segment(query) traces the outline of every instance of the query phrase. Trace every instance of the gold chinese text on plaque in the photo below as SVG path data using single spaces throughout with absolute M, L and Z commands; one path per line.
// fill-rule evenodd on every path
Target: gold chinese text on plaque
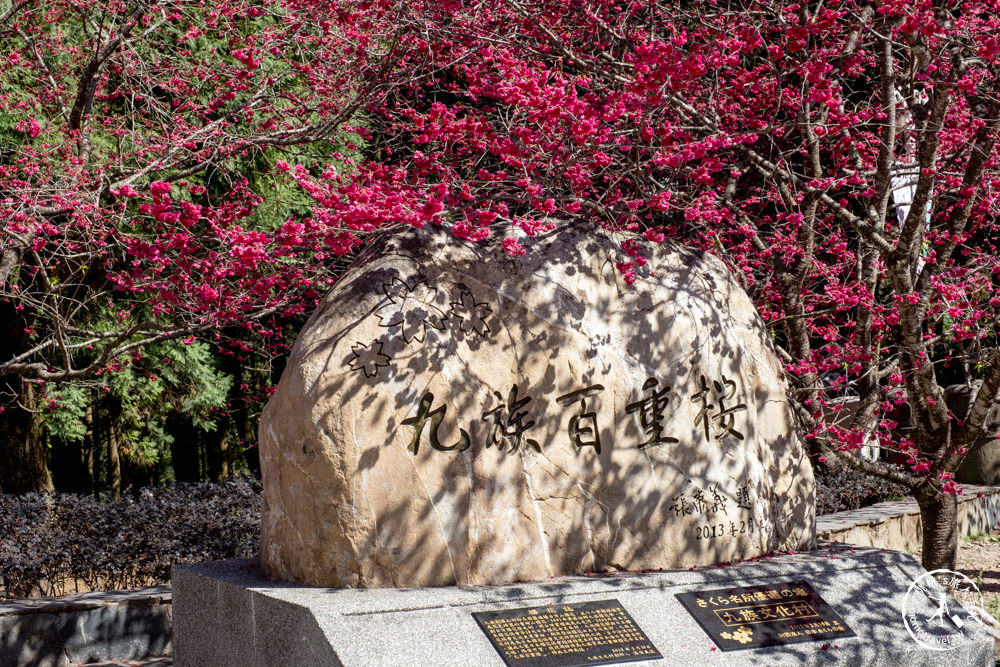
M 722 651 L 857 636 L 829 604 L 805 581 L 790 582 L 726 589 L 680 593 L 676 597 Z
M 585 665 L 605 665 L 663 658 L 618 600 L 600 600 L 580 603 L 493 611 L 477 612 L 473 616 L 508 667 L 573 667 Z

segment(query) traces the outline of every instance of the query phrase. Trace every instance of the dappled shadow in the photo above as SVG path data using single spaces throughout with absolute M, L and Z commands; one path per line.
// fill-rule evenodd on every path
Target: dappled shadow
M 852 665 L 904 665 L 909 664 L 992 665 L 993 642 L 981 625 L 949 596 L 946 617 L 937 617 L 941 589 L 931 583 L 923 594 L 912 584 L 925 573 L 912 555 L 825 542 L 815 551 L 770 556 L 727 566 L 656 572 L 567 576 L 545 581 L 502 585 L 370 590 L 293 586 L 264 580 L 248 560 L 182 566 L 175 578 L 178 604 L 185 604 L 183 627 L 178 626 L 178 643 L 195 646 L 193 614 L 202 614 L 197 626 L 210 652 L 218 643 L 224 655 L 242 654 L 246 622 L 240 625 L 236 637 L 218 630 L 226 624 L 217 609 L 242 610 L 244 619 L 251 609 L 259 634 L 272 625 L 296 637 L 313 622 L 303 617 L 290 627 L 287 608 L 267 601 L 285 603 L 314 618 L 338 660 L 350 665 L 405 664 L 500 665 L 499 656 L 472 615 L 478 612 L 533 608 L 600 600 L 618 601 L 665 659 L 645 664 L 689 665 L 707 663 L 727 666 L 829 664 Z M 711 603 L 711 596 L 747 587 L 790 588 L 799 581 L 807 584 L 855 635 L 722 652 L 675 595 L 694 592 Z M 922 648 L 904 625 L 903 609 L 931 641 L 946 634 L 952 640 L 946 653 Z M 810 628 L 810 622 L 833 619 L 809 616 L 808 611 L 788 613 L 801 615 L 800 629 Z M 212 660 L 192 661 L 184 664 L 215 664 Z M 949 617 L 961 619 L 961 627 Z
M 1000 593 L 1000 570 L 989 570 L 964 568 L 957 571 L 964 574 L 974 581 L 981 593 Z
M 306 326 L 260 426 L 265 492 L 262 546 L 266 568 L 281 578 L 347 586 L 470 583 L 542 578 L 560 573 L 709 564 L 811 543 L 814 534 L 812 474 L 775 378 L 781 373 L 753 306 L 719 262 L 692 250 L 664 245 L 651 260 L 645 278 L 627 287 L 615 269 L 617 238 L 563 229 L 524 241 L 528 254 L 510 259 L 498 247 L 461 243 L 442 230 L 403 231 L 389 236 L 343 277 Z M 271 565 L 317 559 L 314 572 Z
M 83 664 L 113 660 L 128 660 L 161 655 L 169 652 L 172 632 L 169 602 L 165 604 L 158 600 L 141 601 L 119 604 L 100 602 L 96 596 L 109 594 L 87 594 L 56 598 L 40 598 L 7 602 L 0 605 L 0 665 L 15 667 L 23 666 L 42 667 Z

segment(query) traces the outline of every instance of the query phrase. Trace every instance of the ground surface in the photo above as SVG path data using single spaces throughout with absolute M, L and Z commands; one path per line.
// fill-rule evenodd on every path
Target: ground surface
M 984 534 L 963 538 L 959 542 L 958 562 L 957 569 L 975 582 L 982 595 L 984 608 L 995 618 L 1000 619 L 1000 526 L 990 534 Z M 996 655 L 1000 666 L 1000 641 L 998 641 Z
M 117 661 L 98 663 L 89 663 L 85 666 L 81 665 L 80 667 L 170 667 L 174 664 L 171 656 L 147 658 L 141 660 L 133 661 Z

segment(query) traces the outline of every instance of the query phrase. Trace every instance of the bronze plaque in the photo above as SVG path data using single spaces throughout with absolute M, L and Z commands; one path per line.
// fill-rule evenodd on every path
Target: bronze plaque
M 501 657 L 509 667 L 574 667 L 588 665 L 604 665 L 658 659 L 663 657 L 617 600 L 601 600 L 568 604 L 473 613 L 474 617 Z
M 722 651 L 726 651 L 856 636 L 839 615 L 804 581 L 675 594 L 677 598 Z

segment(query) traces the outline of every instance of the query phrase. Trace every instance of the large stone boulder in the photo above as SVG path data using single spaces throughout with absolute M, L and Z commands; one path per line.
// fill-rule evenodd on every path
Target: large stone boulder
M 443 230 L 405 230 L 381 237 L 334 287 L 303 330 L 260 424 L 260 451 L 264 493 L 261 551 L 265 573 L 273 579 L 332 587 L 394 587 L 501 583 L 603 569 L 635 570 L 712 564 L 811 545 L 814 539 L 814 480 L 788 403 L 782 369 L 754 305 L 718 259 L 673 244 L 659 245 L 639 281 L 628 287 L 615 268 L 621 236 L 578 225 L 525 240 L 525 255 L 510 259 L 495 245 L 462 243 Z

